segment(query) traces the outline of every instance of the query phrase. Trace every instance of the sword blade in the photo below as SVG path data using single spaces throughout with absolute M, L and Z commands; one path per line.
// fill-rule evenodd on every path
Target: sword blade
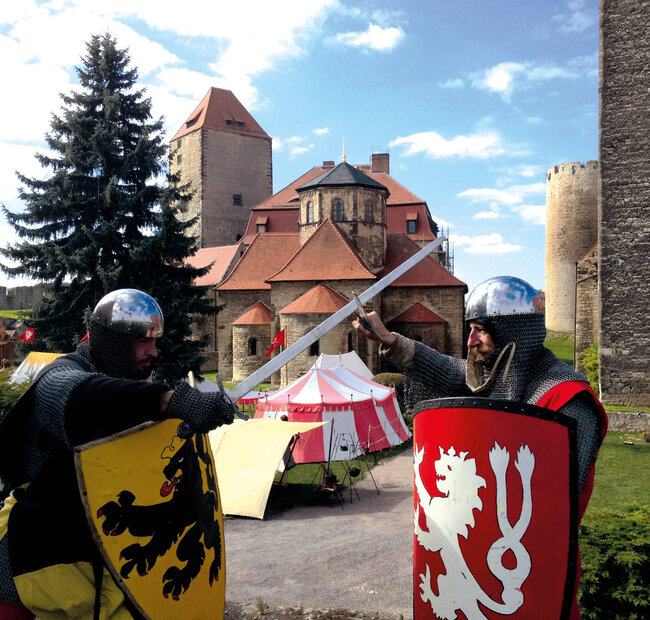
M 356 311 L 357 303 L 354 299 L 345 306 L 329 317 L 278 355 L 254 372 L 233 388 L 225 391 L 235 404 L 239 399 L 292 360 L 303 351 Z M 445 241 L 448 238 L 443 236 L 430 243 L 405 261 L 395 269 L 372 285 L 358 296 L 363 305 L 422 260 Z

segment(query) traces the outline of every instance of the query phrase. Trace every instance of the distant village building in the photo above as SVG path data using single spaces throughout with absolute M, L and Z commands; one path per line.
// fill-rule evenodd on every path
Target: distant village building
M 209 274 L 198 281 L 223 309 L 214 319 L 196 318 L 195 333 L 210 336 L 209 367 L 218 369 L 225 379 L 240 381 L 269 360 L 266 353 L 274 336 L 283 329 L 289 346 L 353 298 L 419 250 L 421 246 L 436 239 L 438 229 L 424 202 L 391 177 L 389 153 L 373 153 L 370 164 L 353 166 L 345 161 L 336 166 L 333 160 L 313 167 L 274 195 L 270 190 L 270 139 L 230 92 L 212 88 L 172 140 L 172 172 L 181 172 L 181 182 L 191 182 L 196 196 L 186 205 L 179 206 L 183 213 L 198 215 L 201 223 L 192 233 L 200 236 L 202 248 L 192 259 L 193 266 L 213 265 Z M 453 261 L 445 245 L 367 303 L 367 311 L 375 310 L 390 327 L 453 355 L 463 355 L 463 308 L 467 286 L 445 268 Z M 286 366 L 272 380 L 284 384 L 307 372 L 320 353 L 335 354 L 355 350 L 373 371 L 381 370 L 376 344 L 359 338 L 346 320 Z M 227 194 L 241 186 L 241 196 L 250 196 L 248 177 L 258 192 L 258 202 L 232 205 Z M 225 165 L 223 143 L 230 148 Z M 209 201 L 205 199 L 207 186 L 212 187 Z M 241 228 L 236 233 L 234 210 Z M 228 124 L 228 120 L 243 122 L 244 126 Z M 268 145 L 268 161 L 263 156 Z

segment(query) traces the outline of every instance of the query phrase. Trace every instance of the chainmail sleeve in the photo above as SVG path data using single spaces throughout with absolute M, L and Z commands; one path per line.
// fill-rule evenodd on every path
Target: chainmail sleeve
M 590 468 L 596 458 L 601 439 L 600 416 L 594 405 L 590 396 L 577 395 L 557 411 L 576 420 L 577 424 L 578 477 L 579 492 L 580 492 Z
M 407 407 L 412 408 L 418 402 L 428 399 L 467 395 L 471 393 L 465 384 L 465 361 L 460 359 L 445 355 L 427 346 L 396 334 L 398 337 L 394 345 L 389 348 L 380 347 L 380 354 L 403 371 L 405 375 L 405 394 Z

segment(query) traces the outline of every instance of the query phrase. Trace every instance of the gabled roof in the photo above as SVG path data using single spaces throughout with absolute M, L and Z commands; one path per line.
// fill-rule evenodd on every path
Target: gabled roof
M 237 261 L 243 254 L 245 250 L 244 244 L 240 242 L 234 245 L 216 247 L 204 248 L 199 249 L 195 254 L 186 260 L 192 267 L 201 268 L 213 263 L 208 273 L 196 279 L 194 283 L 197 286 L 215 286 L 221 282 L 225 276 L 229 274 Z
M 330 314 L 334 313 L 349 303 L 347 299 L 324 284 L 320 283 L 292 302 L 279 311 L 279 314 L 294 314 L 315 313 Z
M 220 131 L 229 132 L 266 138 L 272 140 L 230 90 L 221 89 L 212 87 L 207 93 L 189 117 L 173 137 L 172 141 L 203 128 L 215 129 Z
M 346 162 L 342 163 L 324 172 L 312 180 L 296 188 L 298 192 L 319 187 L 359 186 L 383 189 L 387 189 L 386 187 L 360 170 L 352 166 Z
M 275 273 L 267 278 L 267 282 L 298 281 L 322 281 L 360 279 L 375 279 L 374 275 L 370 272 L 365 264 L 342 231 L 330 219 L 326 219 L 285 265 Z
M 421 302 L 417 302 L 388 322 L 393 323 L 447 323 L 447 321 L 425 306 Z
M 392 287 L 443 286 L 456 286 L 463 287 L 467 293 L 467 285 L 455 277 L 429 255 L 388 286 Z M 385 265 L 383 270 L 378 276 L 382 277 L 400 265 L 407 259 L 421 249 L 419 246 L 402 233 L 387 234 L 387 249 Z
M 259 233 L 254 239 L 229 276 L 216 289 L 220 291 L 227 290 L 254 290 L 271 289 L 270 285 L 266 282 L 267 278 L 280 270 L 296 252 L 299 246 L 299 233 L 281 234 Z
M 265 305 L 262 301 L 258 301 L 242 315 L 232 322 L 232 325 L 256 325 L 271 324 L 271 311 L 269 307 Z

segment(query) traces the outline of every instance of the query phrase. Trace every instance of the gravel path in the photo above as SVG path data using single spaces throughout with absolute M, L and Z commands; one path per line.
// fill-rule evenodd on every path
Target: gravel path
M 360 618 L 382 620 L 412 619 L 412 539 L 413 535 L 412 452 L 407 450 L 397 456 L 383 460 L 371 470 L 381 493 L 379 495 L 369 475 L 355 485 L 361 499 L 354 494 L 352 503 L 348 489 L 344 493 L 344 505 L 326 502 L 317 506 L 302 506 L 269 516 L 264 521 L 243 518 L 227 519 L 225 523 L 227 620 L 243 618 L 292 619 Z M 267 606 L 264 616 L 260 614 L 258 599 Z

